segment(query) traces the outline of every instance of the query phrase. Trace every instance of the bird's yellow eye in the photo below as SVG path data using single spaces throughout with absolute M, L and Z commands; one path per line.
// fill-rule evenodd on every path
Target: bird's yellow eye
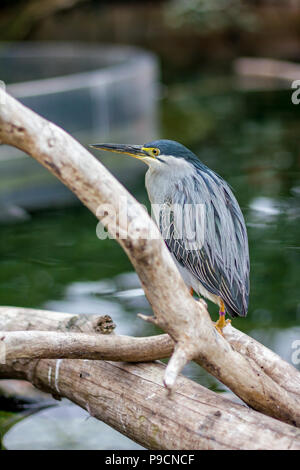
M 160 154 L 160 150 L 158 148 L 148 147 L 142 147 L 142 150 L 147 154 L 152 157 L 154 158 L 158 156 Z
M 156 157 L 156 155 L 157 157 L 160 153 L 159 149 L 155 148 L 151 149 L 151 152 L 152 156 Z

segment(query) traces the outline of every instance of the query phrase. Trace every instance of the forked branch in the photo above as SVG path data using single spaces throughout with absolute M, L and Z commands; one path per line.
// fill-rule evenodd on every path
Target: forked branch
M 177 377 L 177 386 L 170 397 L 162 385 L 165 369 L 165 365 L 157 363 L 124 363 L 93 360 L 66 360 L 60 359 L 15 359 L 0 366 L 0 377 L 23 379 L 31 382 L 38 388 L 51 393 L 58 397 L 66 397 L 85 409 L 93 416 L 105 422 L 149 449 L 300 449 L 300 430 L 250 409 L 204 387 L 182 376 Z M 94 336 L 100 324 L 107 323 L 107 317 L 75 315 L 28 309 L 1 307 L 0 312 L 0 328 L 9 330 L 6 335 L 21 333 L 20 339 L 24 333 L 41 333 L 41 329 L 63 335 Z M 157 350 L 159 350 L 161 337 L 172 346 L 173 342 L 168 335 L 159 335 L 151 339 L 157 341 Z

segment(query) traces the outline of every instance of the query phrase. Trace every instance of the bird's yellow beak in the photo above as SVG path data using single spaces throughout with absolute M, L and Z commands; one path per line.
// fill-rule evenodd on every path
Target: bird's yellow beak
M 142 146 L 137 145 L 117 144 L 90 144 L 89 147 L 96 149 L 113 152 L 116 153 L 126 154 L 133 157 L 141 160 L 145 158 L 150 156 L 148 152 L 146 151 L 147 149 Z

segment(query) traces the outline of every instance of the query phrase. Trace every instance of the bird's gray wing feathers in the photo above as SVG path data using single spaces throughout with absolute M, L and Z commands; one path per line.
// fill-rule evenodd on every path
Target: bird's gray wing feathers
M 243 216 L 235 197 L 226 182 L 212 171 L 208 170 L 207 172 L 196 171 L 194 175 L 182 179 L 170 190 L 168 202 L 162 206 L 159 216 L 159 228 L 168 247 L 180 264 L 188 269 L 201 283 L 208 291 L 221 297 L 226 307 L 226 311 L 232 316 L 246 316 L 248 308 L 249 288 L 249 259 L 247 234 Z

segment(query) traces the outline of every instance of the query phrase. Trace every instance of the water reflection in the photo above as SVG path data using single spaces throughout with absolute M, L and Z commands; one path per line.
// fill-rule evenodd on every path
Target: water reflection
M 256 197 L 258 198 L 254 198 L 252 202 L 250 202 L 250 208 L 252 209 L 254 218 L 269 219 L 271 219 L 282 213 L 282 210 L 276 205 L 275 201 L 270 198 L 264 197 Z
M 268 329 L 257 329 L 251 330 L 250 335 L 258 341 L 268 345 L 268 347 L 274 351 L 279 355 L 285 360 L 293 365 L 300 370 L 300 327 L 294 327 L 282 330 L 281 329 L 269 327 Z M 298 319 L 300 321 L 300 315 Z
M 142 447 L 108 426 L 104 423 L 90 416 L 88 412 L 73 404 L 67 400 L 63 400 L 56 407 L 47 409 L 29 417 L 18 423 L 7 432 L 3 440 L 4 446 L 10 450 L 104 450 L 123 450 L 143 449 Z

